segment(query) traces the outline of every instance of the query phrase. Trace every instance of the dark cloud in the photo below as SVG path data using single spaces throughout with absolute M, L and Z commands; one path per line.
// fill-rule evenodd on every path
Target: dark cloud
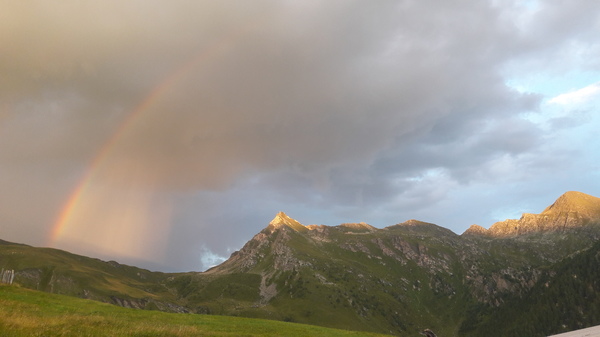
M 159 14 L 147 5 L 136 16 L 133 9 L 109 4 L 92 9 L 84 5 L 70 17 L 70 8 L 37 8 L 38 13 L 22 19 L 14 37 L 6 68 L 23 68 L 15 77 L 31 89 L 65 92 L 84 102 L 76 108 L 79 115 L 69 117 L 80 123 L 57 146 L 78 142 L 81 133 L 109 137 L 108 130 L 90 125 L 88 119 L 99 114 L 110 119 L 110 107 L 122 115 L 129 113 L 173 72 L 182 71 L 182 64 L 193 63 L 141 115 L 133 130 L 123 138 L 120 153 L 129 165 L 133 161 L 147 169 L 153 168 L 165 184 L 192 186 L 227 182 L 241 170 L 250 167 L 261 169 L 293 164 L 304 165 L 306 170 L 321 171 L 360 160 L 372 161 L 377 152 L 416 129 L 436 127 L 435 134 L 460 133 L 459 128 L 487 117 L 520 97 L 504 88 L 496 71 L 496 55 L 488 50 L 497 43 L 496 12 L 481 4 L 470 8 L 437 8 L 433 15 L 417 17 L 413 14 L 428 10 L 428 4 L 398 5 L 392 2 L 366 6 L 357 2 L 322 5 L 265 6 L 265 14 L 253 8 L 236 8 L 229 15 L 230 5 L 175 7 Z M 55 97 L 60 106 L 71 103 L 71 97 Z M 91 68 L 103 67 L 91 75 L 84 70 L 87 63 Z M 205 21 L 209 11 L 223 17 Z M 26 96 L 43 104 L 42 97 Z M 193 21 L 188 16 L 191 11 L 199 16 Z M 438 125 L 443 120 L 452 121 L 453 125 Z

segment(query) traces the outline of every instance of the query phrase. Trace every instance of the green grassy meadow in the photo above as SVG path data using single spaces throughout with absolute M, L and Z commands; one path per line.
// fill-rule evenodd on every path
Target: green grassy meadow
M 0 290 L 0 335 L 5 336 L 183 336 L 291 336 L 330 336 L 334 337 L 357 336 L 385 336 L 379 334 L 331 329 L 308 325 L 266 320 L 195 314 L 174 314 L 155 311 L 130 309 L 88 300 L 36 291 L 14 286 L 1 285 Z

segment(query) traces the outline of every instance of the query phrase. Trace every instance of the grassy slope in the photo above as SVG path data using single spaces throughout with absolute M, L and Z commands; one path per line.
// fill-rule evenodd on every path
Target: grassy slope
M 174 300 L 172 294 L 162 285 L 168 274 L 153 272 L 139 268 L 82 256 L 60 250 L 48 248 L 39 248 L 4 242 L 0 245 L 0 266 L 5 269 L 13 269 L 17 271 L 25 271 L 14 280 L 28 288 L 81 297 L 86 293 L 92 298 L 106 301 L 111 295 L 126 298 L 139 298 L 158 299 L 169 302 Z
M 232 317 L 186 314 L 174 314 L 152 311 L 129 309 L 87 300 L 35 291 L 13 286 L 2 285 L 0 289 L 0 335 L 5 336 L 249 336 L 340 336 L 384 336 L 376 334 L 329 329 L 313 326 L 273 321 Z

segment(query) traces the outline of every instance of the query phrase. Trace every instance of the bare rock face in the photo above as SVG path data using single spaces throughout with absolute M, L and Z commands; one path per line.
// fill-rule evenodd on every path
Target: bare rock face
M 482 232 L 488 235 L 496 237 L 505 237 L 537 232 L 564 231 L 564 230 L 582 228 L 600 218 L 600 199 L 580 192 L 567 192 L 560 197 L 540 214 L 536 214 L 524 213 L 520 219 L 509 219 L 493 224 L 488 231 Z M 472 234 L 480 230 L 470 228 L 467 232 Z

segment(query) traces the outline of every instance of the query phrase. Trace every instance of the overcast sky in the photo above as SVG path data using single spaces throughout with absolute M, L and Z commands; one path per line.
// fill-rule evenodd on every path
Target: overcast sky
M 600 2 L 595 0 L 501 1 L 464 0 L 458 1 L 294 1 L 76 1 L 4 1 L 0 6 L 0 239 L 67 250 L 77 253 L 163 271 L 203 270 L 239 249 L 281 210 L 305 225 L 363 221 L 380 228 L 413 219 L 435 223 L 459 234 L 475 223 L 487 228 L 497 221 L 520 217 L 522 212 L 539 213 L 565 191 L 576 190 L 600 197 Z

